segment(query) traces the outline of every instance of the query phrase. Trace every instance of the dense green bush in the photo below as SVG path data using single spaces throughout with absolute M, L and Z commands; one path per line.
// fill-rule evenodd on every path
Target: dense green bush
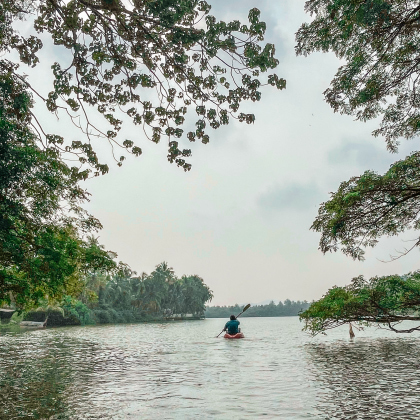
M 111 323 L 112 321 L 109 311 L 102 309 L 93 309 L 92 312 L 93 319 L 98 323 Z
M 161 320 L 176 314 L 180 315 L 191 314 L 202 316 L 205 309 L 205 303 L 213 298 L 212 292 L 198 275 L 176 277 L 172 269 L 165 263 L 160 263 L 150 275 L 143 273 L 141 277 L 131 277 L 132 272 L 128 270 L 124 275 L 111 277 L 98 273 L 93 273 L 85 279 L 84 287 L 77 299 L 66 295 L 59 304 L 61 309 L 47 310 L 41 308 L 26 314 L 26 320 L 42 322 L 49 316 L 47 325 L 75 325 L 140 322 Z
M 82 325 L 81 324 L 80 320 L 75 316 L 71 314 L 64 316 L 66 315 L 63 310 L 57 309 L 47 308 L 49 309 L 39 309 L 34 311 L 30 311 L 25 314 L 23 318 L 24 321 L 28 321 L 43 322 L 48 318 L 47 325 L 50 326 Z
M 93 324 L 94 322 L 91 311 L 84 303 L 78 300 L 74 299 L 69 296 L 65 296 L 61 306 L 63 310 L 65 318 L 73 319 L 77 319 L 78 324 L 71 324 L 74 325 L 80 325 Z
M 101 324 L 108 323 L 131 323 L 151 320 L 152 319 L 156 319 L 156 317 L 152 318 L 141 313 L 137 311 L 129 310 L 116 310 L 112 308 L 105 308 L 104 307 L 91 310 L 91 315 L 94 321 Z

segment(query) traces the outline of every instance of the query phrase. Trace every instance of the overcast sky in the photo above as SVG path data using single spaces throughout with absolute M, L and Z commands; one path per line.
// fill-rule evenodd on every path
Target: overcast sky
M 279 76 L 287 79 L 287 89 L 282 91 L 271 88 L 264 89 L 261 102 L 246 108 L 257 115 L 255 124 L 248 125 L 235 122 L 213 132 L 209 145 L 194 144 L 191 171 L 187 173 L 166 161 L 166 144 L 155 145 L 146 140 L 141 130 L 131 126 L 122 135 L 134 140 L 145 152 L 140 158 L 129 157 L 121 168 L 112 165 L 108 175 L 89 180 L 86 186 L 93 196 L 87 207 L 105 225 L 99 240 L 139 273 L 149 272 L 162 261 L 167 261 L 177 274 L 199 274 L 214 292 L 213 305 L 256 302 L 272 299 L 312 300 L 321 297 L 330 286 L 348 284 L 352 277 L 362 274 L 366 276 L 404 273 L 418 268 L 418 250 L 392 263 L 380 262 L 408 244 L 398 240 L 384 240 L 378 247 L 367 253 L 366 262 L 355 262 L 341 254 L 322 255 L 318 248 L 319 235 L 309 230 L 320 203 L 328 199 L 328 192 L 335 191 L 341 182 L 368 169 L 384 172 L 394 160 L 418 149 L 418 140 L 408 142 L 403 140 L 398 156 L 389 154 L 382 139 L 373 138 L 370 133 L 379 122 L 363 123 L 354 121 L 351 117 L 335 114 L 324 101 L 323 94 L 340 63 L 332 54 L 314 54 L 309 57 L 296 57 L 294 51 L 294 35 L 302 22 L 310 20 L 303 10 L 304 0 L 232 0 L 228 1 L 212 0 L 212 12 L 217 18 L 246 20 L 249 8 L 258 7 L 268 28 L 266 41 L 275 44 L 280 64 L 276 71 Z M 72 128 L 64 118 L 59 123 L 60 130 L 71 132 Z M 55 50 L 43 53 L 54 61 Z M 40 84 L 50 82 L 46 74 Z

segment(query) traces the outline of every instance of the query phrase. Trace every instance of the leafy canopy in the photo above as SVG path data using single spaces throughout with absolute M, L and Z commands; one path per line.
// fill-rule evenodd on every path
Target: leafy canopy
M 356 0 L 308 0 L 305 4 L 305 9 L 313 18 L 312 22 L 303 24 L 296 34 L 296 53 L 306 55 L 315 51 L 332 52 L 346 62 L 338 70 L 328 89 L 324 92 L 326 100 L 335 111 L 355 116 L 363 121 L 382 116 L 381 127 L 374 131 L 374 135 L 384 135 L 390 151 L 396 151 L 399 137 L 411 138 L 419 134 L 420 124 L 420 101 L 417 95 L 418 71 L 418 55 L 420 15 L 420 6 L 416 1 Z M 332 193 L 330 201 L 321 204 L 318 215 L 311 228 L 322 233 L 320 248 L 323 252 L 340 250 L 355 259 L 364 259 L 364 247 L 376 245 L 378 238 L 384 235 L 392 236 L 411 228 L 418 229 L 419 223 L 417 214 L 420 202 L 417 198 L 420 185 L 419 154 L 414 153 L 405 159 L 392 165 L 387 174 L 381 175 L 368 171 L 341 184 L 337 192 Z
M 168 141 L 168 160 L 189 171 L 191 165 L 185 159 L 191 155 L 189 148 L 181 148 L 179 140 L 184 135 L 184 124 L 190 128 L 185 137 L 190 141 L 209 142 L 208 128 L 216 129 L 235 118 L 248 123 L 254 122 L 254 116 L 238 111 L 243 100 L 260 101 L 260 87 L 267 83 L 283 90 L 286 82 L 273 74 L 262 82 L 261 74 L 277 67 L 273 44 L 263 44 L 266 26 L 259 18 L 260 13 L 256 8 L 249 11 L 248 23 L 217 21 L 210 13 L 210 5 L 204 1 L 188 0 L 125 1 L 115 0 L 3 0 L 0 4 L 0 280 L 0 304 L 13 302 L 20 308 L 37 305 L 42 299 L 59 300 L 64 294 L 77 295 L 84 284 L 83 277 L 94 271 L 115 272 L 118 268 L 114 260 L 115 254 L 106 252 L 92 235 L 101 227 L 99 221 L 85 212 L 81 206 L 88 198 L 88 193 L 80 187 L 80 181 L 88 178 L 92 171 L 97 175 L 108 172 L 108 164 L 99 161 L 93 142 L 96 137 L 110 141 L 113 153 L 115 144 L 136 155 L 143 151 L 132 139 L 117 139 L 124 120 L 131 119 L 154 143 L 159 143 L 163 135 Z M 53 44 L 62 49 L 52 66 L 52 87 L 47 94 L 39 90 L 37 80 L 31 80 L 22 73 L 22 65 L 36 67 L 44 58 L 40 36 L 49 35 Z M 81 139 L 70 142 L 62 133 L 49 133 L 41 124 L 33 105 L 34 98 L 56 116 L 66 115 L 84 134 Z M 200 278 L 187 277 L 183 281 L 187 290 L 199 285 Z M 196 114 L 192 125 L 186 118 L 189 109 Z M 204 307 L 191 297 L 190 307 Z M 120 166 L 126 158 L 114 156 Z M 72 168 L 66 164 L 68 158 L 76 162 Z M 106 123 L 98 122 L 98 115 Z
M 99 221 L 85 212 L 79 205 L 88 199 L 88 194 L 78 185 L 79 179 L 85 175 L 74 168 L 69 168 L 63 161 L 57 149 L 38 147 L 35 133 L 27 127 L 30 125 L 32 100 L 24 84 L 11 74 L 0 76 L 0 305 L 13 303 L 20 309 L 38 305 L 42 299 L 60 300 L 63 295 L 77 293 L 82 286 L 82 277 L 93 270 L 117 271 L 117 265 L 114 260 L 115 255 L 107 253 L 92 235 L 101 227 Z
M 396 152 L 401 136 L 408 139 L 418 136 L 420 129 L 420 99 L 418 95 L 419 69 L 418 53 L 420 42 L 420 4 L 413 0 L 308 0 L 305 4 L 305 10 L 311 14 L 314 20 L 301 26 L 296 35 L 296 54 L 306 55 L 316 51 L 332 52 L 344 62 L 335 75 L 329 88 L 324 92 L 325 98 L 335 112 L 351 115 L 362 121 L 382 117 L 380 127 L 373 132 L 374 136 L 384 135 L 389 151 Z M 321 204 L 318 215 L 310 228 L 321 233 L 320 248 L 322 252 L 339 250 L 355 259 L 364 260 L 364 248 L 375 246 L 380 237 L 396 235 L 408 229 L 419 229 L 420 153 L 416 152 L 402 160 L 394 163 L 384 175 L 368 171 L 341 184 L 337 192 L 331 194 L 330 200 Z M 314 334 L 351 322 L 382 324 L 397 332 L 412 332 L 420 327 L 396 331 L 394 324 L 407 319 L 420 320 L 414 313 L 419 310 L 420 296 L 420 274 L 416 272 L 405 276 L 376 277 L 366 281 L 361 277 L 355 278 L 349 286 L 331 288 L 324 297 L 310 306 L 301 316 L 305 323 L 305 329 Z M 412 247 L 420 245 L 420 239 Z
M 34 67 L 39 63 L 43 44 L 37 33 L 48 33 L 55 45 L 63 47 L 67 53 L 56 57 L 58 61 L 52 64 L 53 78 L 53 89 L 44 97 L 30 80 L 25 79 L 26 84 L 54 115 L 64 111 L 88 138 L 85 142 L 80 140 L 67 144 L 63 136 L 49 133 L 38 127 L 40 135 L 49 144 L 77 154 L 82 164 L 88 163 L 95 168 L 95 175 L 108 172 L 108 165 L 100 163 L 91 142 L 96 137 L 106 138 L 112 145 L 117 144 L 136 155 L 143 153 L 136 139 L 116 139 L 124 120 L 128 118 L 142 129 L 136 132 L 158 144 L 163 137 L 168 140 L 168 160 L 188 170 L 192 166 L 185 160 L 192 152 L 187 148 L 181 149 L 179 140 L 183 135 L 188 109 L 195 113 L 195 128 L 190 123 L 186 138 L 191 142 L 198 140 L 207 144 L 209 140 L 208 128 L 216 129 L 229 123 L 231 117 L 247 123 L 254 123 L 254 115 L 240 112 L 240 104 L 245 100 L 260 101 L 261 95 L 260 89 L 265 83 L 283 89 L 286 82 L 273 73 L 263 82 L 260 74 L 278 66 L 278 60 L 274 58 L 275 49 L 273 44 L 260 44 L 264 39 L 266 24 L 260 21 L 260 10 L 253 8 L 249 13 L 247 25 L 237 20 L 229 22 L 217 21 L 215 17 L 209 14 L 211 7 L 206 1 L 188 0 L 123 1 L 119 0 L 40 0 L 33 2 L 22 0 L 4 0 L 0 6 L 0 52 L 18 52 L 21 63 Z M 7 54 L 0 62 L 0 72 L 12 72 L 23 81 L 23 76 L 18 74 L 18 65 Z M 18 18 L 33 23 L 34 34 L 23 36 L 16 30 Z M 109 129 L 95 122 L 96 114 L 102 115 Z M 119 164 L 125 159 L 122 155 L 118 160 Z
M 312 229 L 321 233 L 320 248 L 322 252 L 341 250 L 345 254 L 361 261 L 364 257 L 364 248 L 368 246 L 374 247 L 381 236 L 394 236 L 408 229 L 420 230 L 420 218 L 419 214 L 420 202 L 420 152 L 415 152 L 403 160 L 395 162 L 383 176 L 367 170 L 362 176 L 352 178 L 348 181 L 342 183 L 337 191 L 331 194 L 331 200 L 321 204 L 318 215 L 312 225 Z M 419 245 L 419 240 L 414 245 Z
M 308 0 L 305 4 L 305 10 L 313 16 L 312 22 L 303 24 L 298 31 L 296 50 L 297 54 L 307 55 L 315 51 L 332 52 L 346 62 L 338 70 L 330 86 L 324 93 L 326 100 L 335 111 L 354 116 L 362 122 L 382 116 L 380 127 L 372 134 L 385 136 L 390 151 L 396 151 L 399 137 L 412 138 L 420 133 L 420 99 L 418 95 L 419 72 L 418 55 L 420 40 L 420 4 L 414 0 Z
M 420 326 L 402 329 L 397 326 L 405 320 L 420 321 L 418 313 L 420 309 L 420 271 L 402 276 L 395 275 L 382 277 L 376 277 L 366 280 L 361 276 L 354 278 L 349 286 L 341 287 L 333 287 L 319 300 L 311 304 L 310 308 L 300 314 L 300 319 L 306 323 L 304 329 L 314 335 L 318 334 L 345 324 L 354 322 L 362 327 L 375 324 L 399 333 L 409 333 L 420 330 Z

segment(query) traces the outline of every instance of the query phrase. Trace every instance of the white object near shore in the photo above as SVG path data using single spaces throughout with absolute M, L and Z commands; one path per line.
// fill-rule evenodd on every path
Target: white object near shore
M 48 317 L 44 322 L 28 321 L 23 321 L 18 324 L 22 327 L 41 328 L 45 328 L 47 323 Z

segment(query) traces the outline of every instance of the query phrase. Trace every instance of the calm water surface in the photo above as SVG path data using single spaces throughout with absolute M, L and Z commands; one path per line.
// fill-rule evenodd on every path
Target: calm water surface
M 214 337 L 223 327 L 225 320 L 215 319 L 181 322 L 61 328 L 22 332 L 0 333 L 0 419 L 8 419 L 281 419 L 420 419 L 420 338 L 416 335 L 401 335 L 371 328 L 357 334 L 356 340 L 349 340 L 347 328 L 334 330 L 329 335 L 313 339 L 303 333 L 297 317 L 282 318 L 242 318 L 241 324 L 246 340 L 228 340 Z

